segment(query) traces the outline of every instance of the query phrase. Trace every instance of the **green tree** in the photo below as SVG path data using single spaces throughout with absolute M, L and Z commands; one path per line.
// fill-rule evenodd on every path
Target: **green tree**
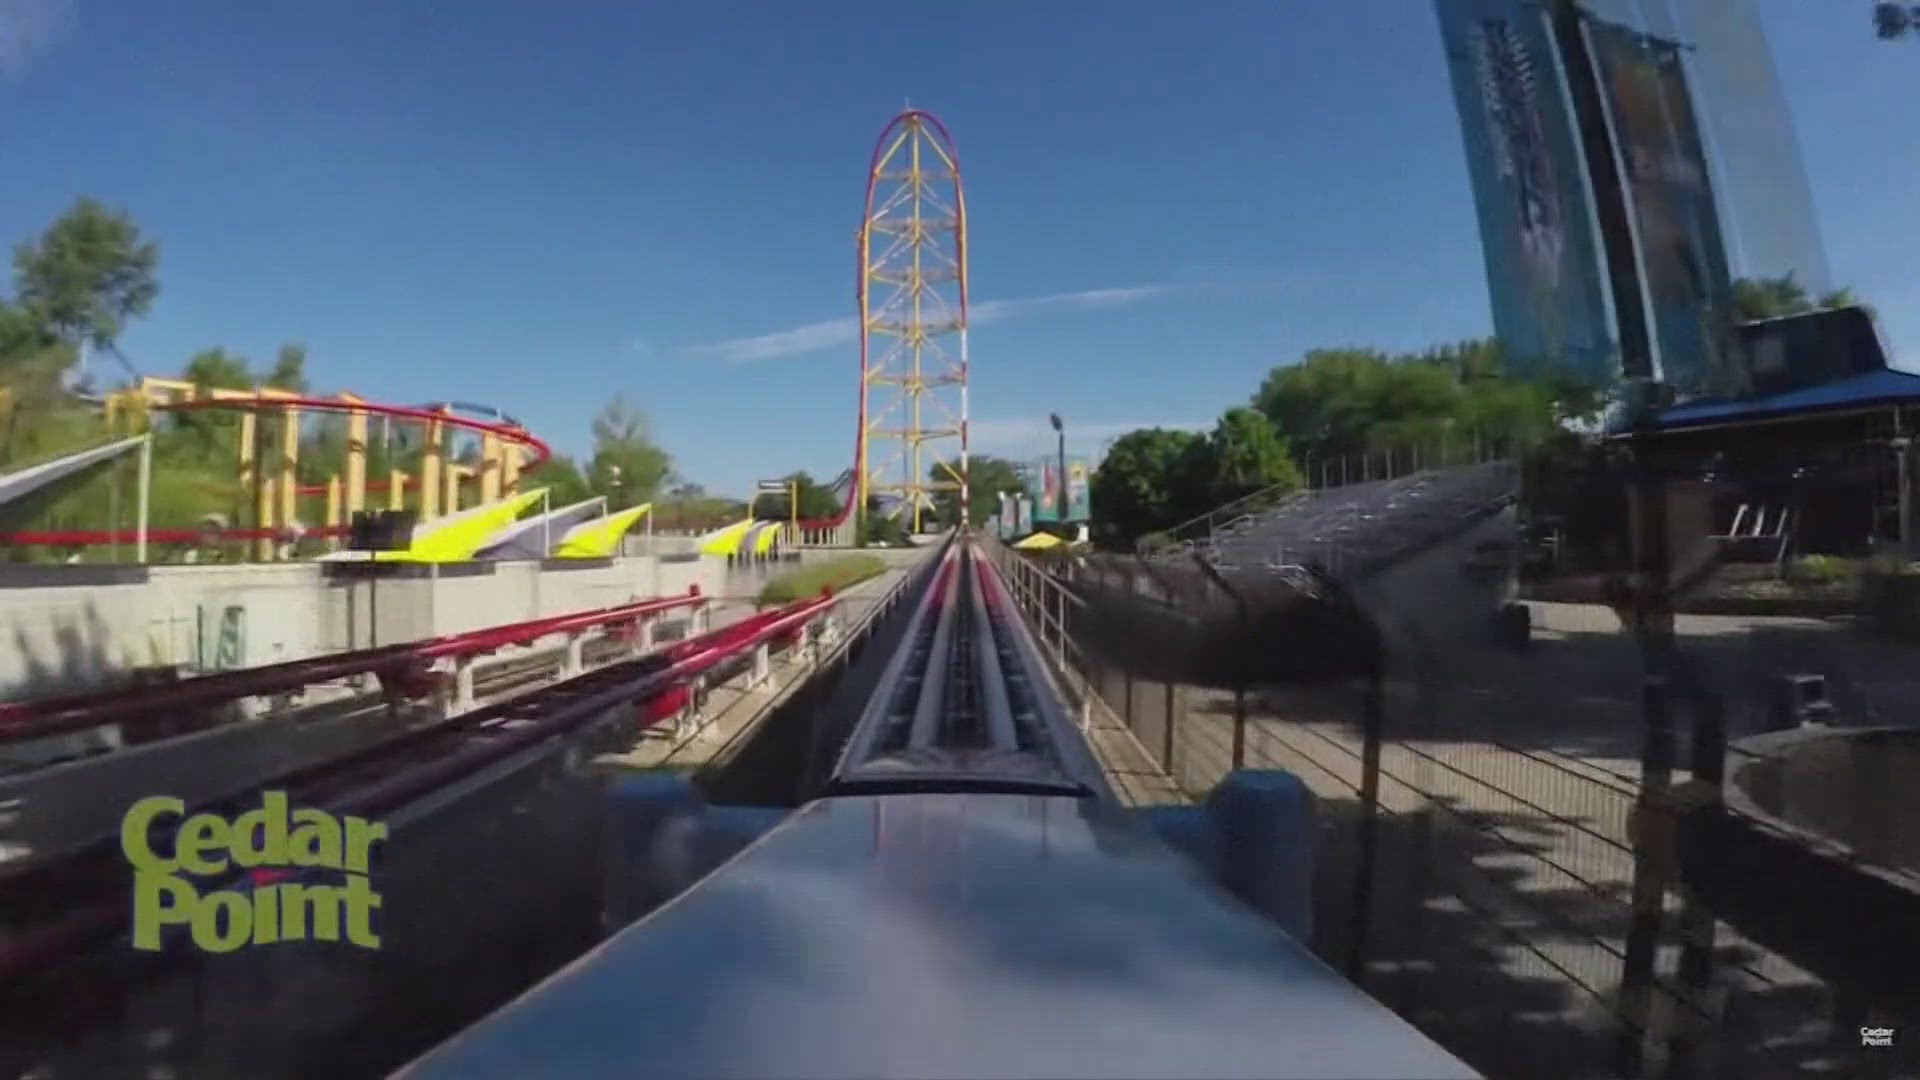
M 991 518 L 1000 508 L 1000 494 L 1024 491 L 1024 485 L 1014 462 L 990 455 L 969 455 L 970 523 L 977 526 Z M 942 527 L 953 527 L 958 521 L 959 491 L 940 491 L 935 494 L 935 521 Z M 929 471 L 929 479 L 936 481 L 950 480 L 961 469 L 957 458 L 950 462 L 934 464 Z
M 799 507 L 797 516 L 802 520 L 816 520 L 833 517 L 839 512 L 840 502 L 829 488 L 816 482 L 807 471 L 798 471 L 780 478 L 796 485 Z M 787 521 L 795 517 L 790 496 L 786 491 L 759 493 L 752 503 L 754 516 L 761 520 Z
M 1300 471 L 1290 455 L 1286 441 L 1264 415 L 1251 407 L 1236 407 L 1223 414 L 1208 441 L 1206 460 L 1201 466 L 1211 472 L 1208 497 L 1214 504 L 1223 504 L 1256 492 L 1277 487 L 1298 489 L 1302 482 Z
M 643 416 L 621 396 L 616 396 L 593 421 L 594 452 L 587 469 L 588 482 L 594 493 L 608 496 L 610 510 L 619 511 L 654 499 L 672 473 L 672 458 L 651 439 Z
M 591 498 L 593 494 L 587 480 L 573 458 L 557 454 L 544 463 L 523 473 L 522 491 L 544 487 L 549 488 L 551 504 L 555 509 Z
M 861 546 L 898 546 L 908 542 L 908 525 L 905 514 L 886 514 L 881 499 L 871 496 L 868 501 L 867 513 L 860 518 L 858 541 Z
M 1193 509 L 1210 498 L 1211 449 L 1206 436 L 1191 432 L 1155 428 L 1128 432 L 1113 443 L 1089 482 L 1095 532 L 1105 541 L 1125 540 L 1171 526 L 1192 515 Z
M 1873 309 L 1859 300 L 1849 288 L 1839 288 L 1816 298 L 1811 297 L 1792 272 L 1777 277 L 1736 279 L 1732 282 L 1735 317 L 1742 322 L 1751 322 L 1837 307 L 1860 305 L 1873 315 Z
M 0 407 L 0 464 L 27 464 L 62 450 L 76 448 L 95 436 L 94 425 L 84 422 L 62 383 L 62 373 L 73 363 L 73 346 L 57 340 L 25 310 L 0 300 L 0 387 L 6 391 L 4 405 Z
M 127 320 L 146 313 L 157 293 L 157 245 L 144 239 L 129 217 L 90 198 L 82 198 L 35 241 L 20 246 L 15 253 L 17 300 L 54 334 L 74 343 L 84 340 L 99 348 L 112 348 Z
M 185 410 L 172 413 L 167 427 L 179 437 L 160 444 L 163 451 L 175 449 L 207 465 L 230 464 L 237 452 L 241 418 L 239 414 L 223 410 Z M 194 385 L 199 396 L 212 389 L 247 390 L 254 388 L 254 381 L 244 358 L 217 347 L 200 351 L 189 359 L 181 374 L 181 379 Z
M 1309 461 L 1361 453 L 1375 445 L 1376 428 L 1389 424 L 1404 432 L 1456 414 L 1462 390 L 1455 371 L 1436 363 L 1420 363 L 1417 358 L 1396 359 L 1377 350 L 1339 349 L 1310 351 L 1299 363 L 1273 368 L 1251 402 L 1287 437 L 1296 454 Z
M 291 343 L 280 347 L 275 363 L 263 382 L 265 386 L 301 394 L 310 392 L 305 372 L 306 351 L 304 346 L 296 343 Z
M 1811 310 L 1811 301 L 1804 288 L 1791 273 L 1779 277 L 1734 280 L 1732 294 L 1736 318 L 1744 322 L 1758 321 Z

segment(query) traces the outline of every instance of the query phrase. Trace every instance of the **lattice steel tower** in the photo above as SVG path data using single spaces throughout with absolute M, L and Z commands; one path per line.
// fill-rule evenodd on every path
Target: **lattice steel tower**
M 869 167 L 864 219 L 858 233 L 861 378 L 859 432 L 853 507 L 864 513 L 869 496 L 894 495 L 916 533 L 937 491 L 957 491 L 967 507 L 967 317 L 968 297 L 964 198 L 956 150 L 946 129 L 933 115 L 909 108 L 885 125 Z M 946 454 L 922 452 L 951 438 L 958 440 L 957 471 Z M 898 443 L 897 452 L 872 446 L 875 441 Z M 944 466 L 938 479 L 931 474 L 936 461 Z

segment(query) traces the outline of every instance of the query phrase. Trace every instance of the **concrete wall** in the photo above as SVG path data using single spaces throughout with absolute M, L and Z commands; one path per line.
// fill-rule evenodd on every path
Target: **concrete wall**
M 681 594 L 696 583 L 711 596 L 722 593 L 725 575 L 721 559 L 664 557 L 573 563 L 512 562 L 450 565 L 416 576 L 380 579 L 377 584 L 328 573 L 321 564 L 138 567 L 0 566 L 0 698 L 15 698 L 101 686 L 133 667 L 211 665 L 224 620 L 240 628 L 230 667 L 255 666 L 377 644 L 386 644 L 598 607 L 651 596 Z
M 328 571 L 322 564 L 127 567 L 0 565 L 0 700 L 98 687 L 132 668 L 214 666 L 224 621 L 240 629 L 226 667 L 256 666 L 378 644 L 388 644 L 620 603 L 637 598 L 684 594 L 693 584 L 714 598 L 752 599 L 768 578 L 799 566 L 844 557 L 849 551 L 803 549 L 799 559 L 728 568 L 723 559 L 692 555 L 632 556 L 603 561 L 503 562 L 405 568 L 406 575 L 370 581 Z M 872 552 L 890 565 L 905 565 L 925 554 L 917 549 L 876 549 Z

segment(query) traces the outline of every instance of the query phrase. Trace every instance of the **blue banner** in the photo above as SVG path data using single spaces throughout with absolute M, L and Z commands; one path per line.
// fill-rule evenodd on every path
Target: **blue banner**
M 1436 0 L 1478 213 L 1494 324 L 1511 372 L 1518 374 L 1566 374 L 1600 387 L 1619 381 L 1622 372 L 1611 320 L 1584 165 L 1547 12 L 1542 4 L 1516 0 Z
M 1738 396 L 1751 391 L 1750 378 L 1735 342 L 1731 280 L 1708 166 L 1680 50 L 1675 44 L 1622 27 L 1590 19 L 1587 33 L 1626 183 L 1647 296 L 1660 380 L 1672 386 L 1677 400 L 1703 396 Z
M 1059 464 L 1056 458 L 1048 458 L 1037 462 L 1030 471 L 1033 495 L 1032 522 L 1036 528 L 1041 524 L 1049 524 L 1061 521 Z

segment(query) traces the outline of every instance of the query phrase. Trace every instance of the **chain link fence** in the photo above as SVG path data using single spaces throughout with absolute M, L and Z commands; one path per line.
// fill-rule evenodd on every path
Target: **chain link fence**
M 1257 580 L 1281 569 L 1198 569 L 1199 554 L 1019 560 L 1017 595 L 1087 691 L 1090 731 L 1133 802 L 1200 797 L 1232 768 L 1282 768 L 1304 779 L 1320 798 L 1314 949 L 1376 996 L 1493 1078 L 1920 1076 L 1905 988 L 1920 987 L 1920 965 L 1877 974 L 1854 963 L 1877 932 L 1889 940 L 1888 962 L 1906 963 L 1896 913 L 1917 911 L 1920 829 L 1910 781 L 1920 769 L 1920 744 L 1904 742 L 1920 692 L 1920 654 L 1841 619 L 1689 615 L 1685 595 L 1637 596 L 1629 583 L 1593 602 L 1527 602 L 1524 617 L 1512 605 L 1522 542 L 1512 501 L 1421 547 L 1397 546 L 1388 562 L 1327 558 L 1379 630 L 1384 655 L 1374 678 L 1229 682 L 1205 676 L 1189 641 L 1219 642 L 1207 612 L 1240 610 L 1255 651 L 1311 652 L 1318 644 L 1256 626 Z M 1690 488 L 1637 480 L 1633 514 L 1688 521 Z M 1135 618 L 1164 664 L 1114 646 L 1116 618 Z M 1093 589 L 1128 594 L 1130 608 L 1082 602 Z M 1256 514 L 1281 519 L 1304 504 L 1280 502 Z M 1405 522 L 1381 509 L 1372 524 L 1391 533 Z M 1620 565 L 1615 584 L 1641 580 Z

